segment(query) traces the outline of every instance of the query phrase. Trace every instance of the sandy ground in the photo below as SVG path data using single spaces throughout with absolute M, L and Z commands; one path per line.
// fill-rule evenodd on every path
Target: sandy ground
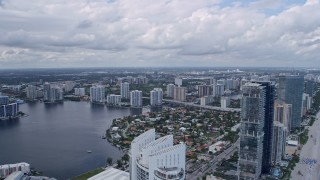
M 292 170 L 291 176 L 293 180 L 320 180 L 320 120 L 318 120 L 317 120 L 312 127 L 309 127 L 309 138 L 308 142 L 304 145 L 301 151 L 299 164 L 298 163 L 293 171 Z M 318 113 L 317 116 L 318 119 L 320 118 L 320 113 Z

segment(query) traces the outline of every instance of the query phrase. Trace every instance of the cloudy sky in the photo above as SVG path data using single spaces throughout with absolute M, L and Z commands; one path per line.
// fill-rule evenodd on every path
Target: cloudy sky
M 239 1 L 223 0 L 31 0 L 0 0 L 0 68 L 59 67 L 112 67 L 171 66 L 249 66 L 320 67 L 320 7 L 319 0 L 261 0 L 255 1 L 243 0 Z

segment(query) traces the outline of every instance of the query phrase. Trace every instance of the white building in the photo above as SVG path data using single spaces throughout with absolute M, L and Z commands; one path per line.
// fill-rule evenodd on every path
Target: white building
M 33 100 L 37 98 L 37 90 L 36 86 L 32 85 L 28 85 L 26 89 L 27 97 L 28 99 Z
M 75 88 L 74 90 L 74 94 L 77 96 L 85 96 L 85 88 Z
M 44 86 L 44 101 L 47 102 L 53 103 L 57 101 L 62 101 L 63 99 L 63 89 L 59 86 L 55 84 L 45 83 Z
M 120 105 L 121 103 L 121 95 L 120 95 L 111 94 L 107 96 L 107 104 L 112 105 Z
M 174 91 L 175 85 L 173 84 L 168 84 L 167 87 L 167 96 L 173 98 L 174 98 Z
M 282 159 L 285 155 L 286 137 L 287 137 L 288 129 L 283 124 L 278 121 L 274 121 L 273 132 L 272 147 L 271 160 L 274 165 L 280 164 Z
M 175 78 L 175 85 L 179 86 L 178 87 L 182 86 L 182 82 L 183 82 L 182 78 Z
M 123 82 L 125 83 L 121 83 L 120 88 L 120 92 L 121 98 L 125 99 L 129 99 L 130 97 L 130 84 L 127 82 Z
M 213 85 L 213 96 L 222 96 L 224 93 L 225 89 L 224 88 L 224 84 L 223 84 L 217 83 L 219 84 Z
M 130 179 L 135 180 L 153 180 L 174 179 L 176 180 L 185 179 L 185 166 L 186 148 L 185 144 L 173 145 L 173 135 L 168 135 L 155 140 L 155 130 L 151 129 L 134 139 L 131 144 L 130 157 Z
M 230 97 L 221 97 L 221 108 L 226 108 L 230 106 Z
M 142 91 L 134 90 L 136 91 L 131 91 L 130 94 L 130 103 L 131 107 L 142 107 Z
M 22 162 L 23 163 L 12 164 L 0 165 L 0 179 L 3 178 L 5 178 L 11 174 L 11 173 L 15 172 L 20 171 L 27 174 L 30 173 L 30 164 Z
M 212 96 L 203 96 L 205 97 L 201 97 L 200 100 L 200 104 L 201 106 L 205 106 L 213 102 L 214 101 L 214 97 Z
M 303 97 L 302 108 L 302 115 L 305 115 L 307 112 L 311 107 L 312 101 L 312 97 L 308 96 L 310 95 L 306 93 L 303 93 Z
M 90 180 L 129 180 L 129 173 L 124 171 L 119 170 L 111 167 L 108 167 L 102 172 L 90 178 L 87 179 Z
M 184 87 L 175 87 L 174 90 L 174 100 L 182 101 L 186 101 L 186 88 Z
M 100 85 L 97 85 L 90 88 L 90 101 L 93 103 L 105 103 L 105 87 Z
M 151 91 L 150 92 L 150 105 L 153 106 L 161 106 L 162 104 L 163 96 L 163 92 L 161 88 L 155 88 Z

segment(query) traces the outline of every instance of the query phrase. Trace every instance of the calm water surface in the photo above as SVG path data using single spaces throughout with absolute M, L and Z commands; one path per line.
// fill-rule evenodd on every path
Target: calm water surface
M 111 124 L 113 119 L 116 118 L 130 115 L 130 109 L 111 108 L 98 105 L 94 106 L 86 102 L 67 102 L 60 104 L 46 104 L 40 103 L 24 104 L 20 106 L 20 110 L 29 115 L 28 117 L 21 118 L 17 120 L 5 121 L 0 121 L 0 164 L 23 162 L 30 163 L 32 167 L 43 172 L 47 176 L 54 177 L 60 179 L 66 179 L 104 165 L 106 161 L 107 157 L 112 157 L 114 162 L 124 154 L 101 137 L 105 131 Z M 87 154 L 87 150 L 92 150 L 91 154 Z

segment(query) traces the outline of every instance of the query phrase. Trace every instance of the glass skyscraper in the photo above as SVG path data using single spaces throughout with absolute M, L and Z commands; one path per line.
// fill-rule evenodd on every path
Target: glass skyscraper
M 304 89 L 304 77 L 302 76 L 295 76 L 291 75 L 293 76 L 281 76 L 279 77 L 278 98 L 279 100 L 283 101 L 288 104 L 292 104 L 292 115 L 291 130 L 295 128 L 299 128 L 301 123 L 302 111 L 302 101 Z

